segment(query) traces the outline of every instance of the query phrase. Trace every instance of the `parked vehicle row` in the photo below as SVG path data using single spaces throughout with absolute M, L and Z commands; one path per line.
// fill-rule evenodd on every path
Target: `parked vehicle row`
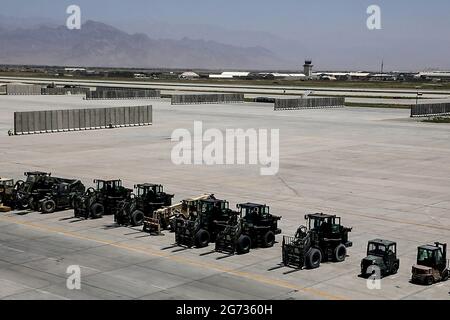
M 215 194 L 204 194 L 196 197 L 185 199 L 176 204 L 172 204 L 173 194 L 165 193 L 163 185 L 148 183 L 136 184 L 133 189 L 124 187 L 121 180 L 94 180 L 95 188 L 86 189 L 81 180 L 52 177 L 51 173 L 35 171 L 24 173 L 26 179 L 15 182 L 9 178 L 0 178 L 0 212 L 16 210 L 21 213 L 31 210 L 46 214 L 61 210 L 74 209 L 74 217 L 81 219 L 97 219 L 107 215 L 113 215 L 116 223 L 122 226 L 143 226 L 143 231 L 159 235 L 164 229 L 175 233 L 175 242 L 173 246 L 164 249 L 179 247 L 186 249 L 207 247 L 210 243 L 214 243 L 214 250 L 202 254 L 224 253 L 228 255 L 245 254 L 254 248 L 270 248 L 276 243 L 276 236 L 282 233 L 278 225 L 281 217 L 270 213 L 270 209 L 266 204 L 248 203 L 237 204 L 236 210 L 232 210 L 228 201 L 216 198 Z M 344 262 L 347 256 L 347 251 L 353 244 L 349 239 L 349 234 L 353 229 L 342 225 L 340 216 L 316 213 L 305 215 L 306 226 L 300 226 L 294 236 L 282 236 L 282 256 L 280 265 L 269 270 L 287 267 L 297 270 L 318 268 L 322 262 Z M 418 246 L 417 261 L 412 268 L 411 282 L 428 285 L 449 279 L 449 262 L 447 258 L 447 244 L 436 242 L 432 245 Z M 361 276 L 381 278 L 398 273 L 400 265 L 396 242 L 382 239 L 375 239 L 368 242 L 367 255 L 361 262 Z

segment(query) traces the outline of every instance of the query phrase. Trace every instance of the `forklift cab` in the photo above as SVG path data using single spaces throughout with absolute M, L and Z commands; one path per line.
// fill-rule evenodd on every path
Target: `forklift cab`
M 71 189 L 69 184 L 67 183 L 61 183 L 54 185 L 52 188 L 52 193 L 56 195 L 65 195 L 70 193 Z
M 96 184 L 96 187 L 97 191 L 107 192 L 111 192 L 112 190 L 116 190 L 121 187 L 122 187 L 122 181 L 120 180 L 94 180 L 94 184 Z
M 0 204 L 1 202 L 10 200 L 15 184 L 13 179 L 4 178 L 0 178 Z
M 264 220 L 269 218 L 270 214 L 270 210 L 268 206 L 259 204 L 251 203 L 245 203 L 243 204 L 238 204 L 237 207 L 241 217 L 248 222 L 254 222 Z
M 321 213 L 314 214 L 310 214 L 305 216 L 305 218 L 308 222 L 308 230 L 314 230 L 329 234 L 338 233 L 340 232 L 341 222 L 341 218 L 334 215 L 329 215 Z
M 14 180 L 12 179 L 4 178 L 0 178 L 0 192 L 2 192 L 7 189 L 15 187 L 14 186 Z
M 137 196 L 140 197 L 144 197 L 148 195 L 151 192 L 155 195 L 162 193 L 163 193 L 163 186 L 161 185 L 145 183 L 146 184 L 138 184 L 134 186 L 137 192 Z
M 446 249 L 444 244 L 436 243 L 436 246 L 428 245 L 418 247 L 417 265 L 423 266 L 431 268 L 435 268 L 441 271 L 446 268 L 447 264 L 446 257 Z
M 220 211 L 218 212 L 223 212 L 229 209 L 229 202 L 224 200 L 212 199 L 206 199 L 204 200 L 200 200 L 198 204 L 199 208 L 198 211 L 202 213 L 212 212 L 215 210 Z
M 51 177 L 51 173 L 42 172 L 38 171 L 33 171 L 35 172 L 26 172 L 23 174 L 27 177 L 26 182 L 31 183 L 32 183 L 36 182 L 39 178 L 46 177 Z
M 229 202 L 225 200 L 213 199 L 203 199 L 203 200 L 198 201 L 197 215 L 198 213 L 205 223 L 210 223 L 214 221 L 214 220 L 219 221 L 224 221 L 229 219 Z

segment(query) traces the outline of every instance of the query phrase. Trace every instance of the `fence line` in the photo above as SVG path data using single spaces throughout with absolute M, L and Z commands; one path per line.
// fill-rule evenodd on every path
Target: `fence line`
M 6 94 L 9 95 L 41 95 L 41 86 L 37 85 L 27 84 L 16 84 L 12 83 L 14 84 L 7 84 L 6 87 Z
M 172 105 L 195 104 L 207 104 L 230 103 L 240 103 L 244 102 L 244 94 L 236 94 L 230 93 L 232 94 L 199 94 L 177 95 L 172 95 L 171 102 Z
M 275 99 L 274 110 L 288 110 L 311 109 L 334 108 L 344 107 L 345 103 L 345 97 L 325 97 L 323 98 L 310 98 L 288 99 Z
M 420 104 L 411 106 L 411 117 L 424 117 L 431 116 L 450 115 L 450 103 L 441 103 L 437 104 Z
M 44 95 L 69 95 L 67 94 L 76 95 L 84 95 L 91 90 L 88 88 L 77 87 L 73 88 L 63 88 L 57 87 L 55 88 L 42 88 L 41 90 L 41 94 Z
M 86 92 L 86 100 L 99 100 L 108 99 L 112 100 L 121 99 L 149 99 L 160 98 L 160 90 L 140 89 L 129 89 L 127 88 L 110 90 L 110 89 L 105 90 L 98 87 L 96 91 Z
M 144 106 L 118 107 L 102 108 L 80 109 L 54 110 L 23 112 L 14 112 L 14 135 L 59 132 L 86 130 L 133 126 L 152 125 L 152 105 L 146 105 Z

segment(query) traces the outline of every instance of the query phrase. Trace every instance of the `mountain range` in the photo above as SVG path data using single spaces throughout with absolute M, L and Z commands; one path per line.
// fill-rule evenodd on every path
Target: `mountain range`
M 20 28 L 0 24 L 0 64 L 56 65 L 109 67 L 162 68 L 197 68 L 214 69 L 218 68 L 273 69 L 278 69 L 288 66 L 288 62 L 273 52 L 261 46 L 243 46 L 227 44 L 208 40 L 185 38 L 179 39 L 154 39 L 143 33 L 128 33 L 107 24 L 90 20 L 84 23 L 80 30 L 69 30 L 65 26 L 43 25 Z

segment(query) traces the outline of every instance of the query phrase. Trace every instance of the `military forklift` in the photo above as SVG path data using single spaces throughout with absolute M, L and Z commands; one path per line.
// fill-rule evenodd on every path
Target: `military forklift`
M 449 278 L 449 262 L 447 259 L 447 244 L 436 242 L 434 245 L 426 245 L 418 247 L 417 262 L 412 268 L 412 274 L 411 283 L 430 285 L 442 281 L 447 281 Z
M 121 202 L 130 198 L 132 193 L 132 190 L 122 186 L 122 180 L 102 180 L 98 179 L 93 181 L 97 188 L 88 188 L 82 196 L 78 196 L 74 198 L 74 217 L 87 219 L 91 218 L 95 219 L 100 218 L 104 215 L 110 215 L 115 214 L 118 209 Z
M 160 208 L 172 205 L 172 199 L 174 195 L 165 193 L 162 185 L 146 183 L 144 184 L 138 184 L 134 186 L 136 193 L 131 197 L 122 202 L 119 209 L 114 216 L 116 224 L 125 225 L 138 226 L 142 225 L 145 217 L 149 217 L 153 215 L 154 211 Z
M 188 217 L 180 216 L 176 218 L 174 223 L 175 239 L 175 243 L 179 246 L 183 246 L 189 248 L 193 247 L 202 248 L 208 246 L 210 242 L 214 242 L 218 231 L 218 223 L 222 221 L 227 221 L 230 217 L 232 211 L 229 207 L 228 201 L 216 199 L 204 199 L 198 201 L 197 205 L 198 207 L 197 211 L 191 211 L 190 216 Z
M 11 204 L 13 208 L 21 210 L 33 209 L 35 203 L 35 199 L 50 192 L 54 183 L 54 179 L 51 175 L 51 173 L 42 172 L 38 171 L 32 172 L 26 172 L 23 174 L 27 177 L 25 181 L 21 180 L 17 181 L 14 187 L 13 191 L 12 202 Z
M 15 184 L 13 179 L 0 177 L 0 203 L 6 204 L 10 204 L 12 200 L 13 192 Z
M 85 191 L 85 187 L 80 180 L 73 180 L 61 179 L 58 183 L 54 184 L 51 191 L 38 200 L 37 209 L 40 213 L 47 214 L 57 211 L 61 210 L 74 209 L 74 199 L 79 196 L 83 195 Z
M 395 274 L 397 273 L 400 265 L 400 261 L 397 257 L 397 243 L 392 241 L 379 239 L 375 239 L 368 242 L 367 251 L 367 256 L 361 260 L 361 277 L 369 277 L 377 272 L 374 268 L 378 268 L 380 273 L 379 275 L 382 277 Z
M 347 253 L 347 248 L 352 247 L 352 242 L 348 240 L 348 234 L 353 228 L 348 228 L 341 225 L 341 218 L 334 215 L 329 215 L 321 213 L 314 214 L 309 214 L 305 216 L 308 226 L 300 226 L 297 230 L 295 237 L 284 236 L 282 246 L 282 265 L 300 269 L 306 268 L 311 269 L 318 268 L 322 262 L 332 261 L 337 262 L 341 262 L 345 260 Z
M 198 209 L 198 202 L 201 200 L 211 199 L 215 199 L 214 194 L 204 194 L 199 196 L 182 200 L 182 201 L 176 204 L 163 207 L 155 210 L 152 215 L 144 217 L 143 226 L 143 231 L 148 232 L 154 234 L 161 234 L 161 230 L 166 230 L 170 229 L 173 233 L 175 230 L 175 223 L 177 218 L 181 218 L 188 219 L 190 216 L 195 215 Z
M 220 232 L 219 232 L 215 242 L 215 251 L 231 254 L 244 254 L 249 252 L 251 248 L 268 248 L 274 245 L 276 235 L 281 233 L 281 229 L 278 228 L 278 222 L 282 217 L 272 215 L 268 206 L 260 204 L 251 203 L 237 204 L 238 212 L 226 222 L 219 223 Z
M 0 177 L 0 212 L 7 212 L 11 211 L 11 207 L 13 198 L 14 184 L 15 186 L 14 181 L 13 179 L 5 178 Z

